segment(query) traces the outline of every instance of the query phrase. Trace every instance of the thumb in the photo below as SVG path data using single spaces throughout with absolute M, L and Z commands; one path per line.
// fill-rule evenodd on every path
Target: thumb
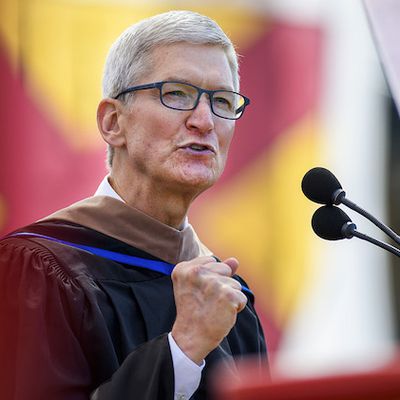
M 233 257 L 231 257 L 227 259 L 222 262 L 226 264 L 231 268 L 232 272 L 232 274 L 233 276 L 236 272 L 239 266 L 239 263 L 237 259 Z

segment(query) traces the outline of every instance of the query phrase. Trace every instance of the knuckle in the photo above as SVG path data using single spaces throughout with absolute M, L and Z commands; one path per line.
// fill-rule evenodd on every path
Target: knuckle
M 248 300 L 247 295 L 246 297 L 243 293 L 239 293 L 241 294 L 241 300 L 239 304 L 239 309 L 242 310 L 246 307 Z
M 242 286 L 239 281 L 236 281 L 238 280 L 232 278 L 233 283 L 233 287 L 236 289 L 240 291 L 242 290 Z
M 180 271 L 185 268 L 188 263 L 186 261 L 182 261 L 184 262 L 181 262 L 175 265 L 174 270 L 173 268 L 173 273 L 176 273 Z
M 236 291 L 228 284 L 223 284 L 219 283 L 219 297 L 225 301 L 230 302 L 232 302 L 236 300 L 237 296 Z
M 200 285 L 206 272 L 202 264 L 196 264 L 192 266 L 191 267 L 191 268 L 187 270 L 188 278 L 189 282 L 193 284 Z
M 221 275 L 227 276 L 231 276 L 232 272 L 232 271 L 229 265 L 225 263 L 219 263 L 218 265 L 221 273 Z
M 240 299 L 241 304 L 245 304 L 243 305 L 246 306 L 248 302 L 248 300 L 247 296 L 242 293 L 241 294 L 241 299 L 240 297 L 241 301 Z
M 208 271 L 204 266 L 204 265 L 197 262 L 183 262 L 175 266 L 175 267 L 171 275 L 173 282 L 179 281 L 186 284 L 191 285 L 197 286 L 201 284 L 204 277 Z
M 181 269 L 180 264 L 179 264 L 175 266 L 171 274 L 171 279 L 174 281 L 178 280 L 181 273 Z
M 233 303 L 237 302 L 237 294 L 232 290 L 230 290 L 227 294 L 226 296 L 228 301 Z
M 184 278 L 187 273 L 188 267 L 189 262 L 181 262 L 174 267 L 171 274 L 171 279 L 175 282 L 180 280 Z

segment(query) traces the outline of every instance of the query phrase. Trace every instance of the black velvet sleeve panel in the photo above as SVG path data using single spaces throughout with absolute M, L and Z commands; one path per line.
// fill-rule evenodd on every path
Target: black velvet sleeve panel
M 30 240 L 13 238 L 0 241 L 0 378 L 1 398 L 7 400 L 87 400 L 98 387 L 97 400 L 109 400 L 119 398 L 141 399 L 146 400 L 173 399 L 173 367 L 166 335 L 161 334 L 152 341 L 148 339 L 145 326 L 138 322 L 138 335 L 123 347 L 119 347 L 117 341 L 128 335 L 118 326 L 113 328 L 105 319 L 106 305 L 110 303 L 109 295 L 87 274 L 84 267 L 86 254 L 82 252 L 71 252 L 67 255 L 59 251 L 53 251 Z M 135 315 L 135 320 L 140 321 L 140 315 Z M 142 347 L 137 347 L 142 339 Z M 142 312 L 139 306 L 136 313 Z
M 19 400 L 37 400 L 46 398 L 83 400 L 88 398 L 91 375 L 88 365 L 79 343 L 79 331 L 85 307 L 85 297 L 77 282 L 65 274 L 51 254 L 44 249 L 22 246 L 16 241 L 6 241 L 0 244 L 0 317 L 1 321 L 0 342 L 2 358 L 1 367 L 1 387 L 6 399 Z

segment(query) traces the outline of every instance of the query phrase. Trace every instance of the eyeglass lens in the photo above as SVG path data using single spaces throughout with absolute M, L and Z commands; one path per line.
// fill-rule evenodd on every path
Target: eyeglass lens
M 196 104 L 199 93 L 196 87 L 182 83 L 176 82 L 167 82 L 162 84 L 161 93 L 161 97 L 162 101 L 165 106 L 180 110 L 188 110 L 193 109 Z M 245 102 L 244 97 L 234 92 L 220 90 L 220 91 L 213 92 L 211 102 L 213 112 L 218 116 L 233 119 L 239 118 L 243 111 L 242 107 Z

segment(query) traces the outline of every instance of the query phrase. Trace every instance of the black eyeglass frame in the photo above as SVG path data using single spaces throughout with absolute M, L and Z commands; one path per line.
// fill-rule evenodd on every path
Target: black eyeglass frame
M 159 94 L 161 103 L 167 108 L 182 111 L 189 111 L 193 110 L 197 107 L 200 100 L 202 94 L 205 93 L 209 96 L 210 105 L 212 113 L 217 116 L 224 119 L 233 120 L 237 120 L 243 116 L 245 109 L 250 103 L 250 99 L 238 92 L 220 89 L 221 90 L 210 90 L 204 89 L 192 84 L 186 82 L 178 81 L 160 81 L 158 82 L 129 87 L 125 89 L 115 96 L 114 99 L 118 99 L 122 95 L 136 91 L 156 88 L 159 89 Z M 162 86 L 167 83 L 174 83 L 183 84 L 195 88 L 197 91 L 198 95 L 193 107 L 185 109 L 172 107 L 164 103 L 162 96 Z M 212 100 L 215 92 L 222 92 L 233 93 L 241 96 L 244 100 L 244 104 L 236 110 L 236 114 L 241 113 L 239 117 L 235 118 L 231 118 L 219 115 L 214 110 Z

